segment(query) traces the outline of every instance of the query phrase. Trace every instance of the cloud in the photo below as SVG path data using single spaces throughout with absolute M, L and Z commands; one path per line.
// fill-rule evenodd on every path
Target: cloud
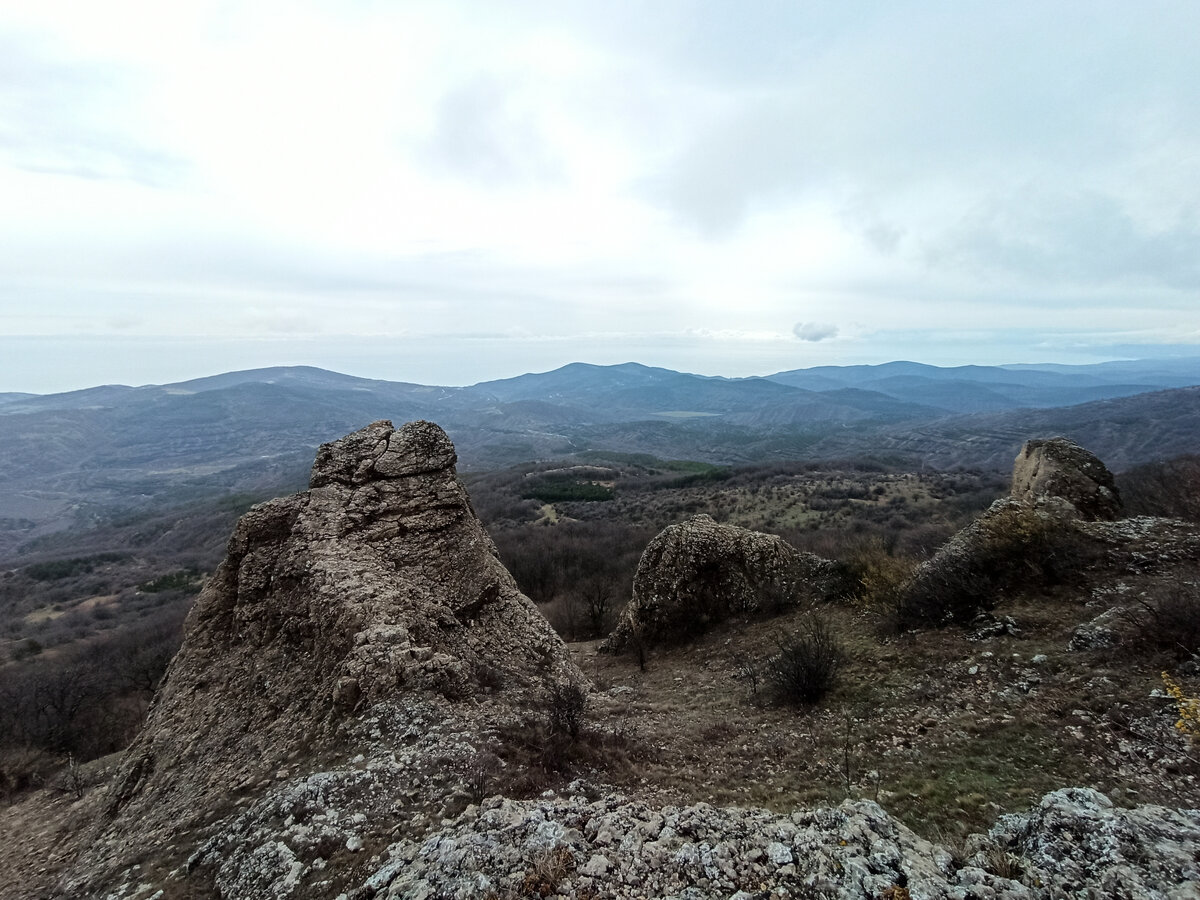
M 830 324 L 814 322 L 799 322 L 793 328 L 793 333 L 795 337 L 802 341 L 814 343 L 837 337 L 839 329 L 835 326 Z
M 1015 195 L 995 195 L 925 247 L 926 260 L 935 267 L 945 266 L 987 276 L 1005 276 L 1032 283 L 1086 285 L 1153 285 L 1189 291 L 1200 287 L 1200 218 L 1193 209 L 1165 222 L 1138 221 L 1121 197 L 1090 191 L 1072 193 L 1029 187 Z
M 424 156 L 431 164 L 485 185 L 501 183 L 551 181 L 559 175 L 560 167 L 545 137 L 540 129 L 534 112 L 523 105 L 519 85 L 488 74 L 481 74 L 447 92 L 437 106 L 435 130 L 424 147 Z
M 64 175 L 93 180 L 129 181 L 154 188 L 177 184 L 185 178 L 189 167 L 182 159 L 143 140 L 137 108 L 137 74 L 119 64 L 59 60 L 32 41 L 22 41 L 11 35 L 0 35 L 0 122 L 0 158 L 17 169 L 40 174 Z

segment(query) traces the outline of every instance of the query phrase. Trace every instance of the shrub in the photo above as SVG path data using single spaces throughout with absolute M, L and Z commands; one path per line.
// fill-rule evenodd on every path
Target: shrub
M 827 694 L 835 684 L 845 656 L 833 631 L 823 619 L 814 613 L 804 621 L 799 632 L 789 635 L 780 643 L 778 652 L 767 661 L 766 677 L 777 698 L 782 702 L 795 706 L 804 706 L 814 704 Z
M 1178 714 L 1178 719 L 1174 726 L 1180 733 L 1186 735 L 1193 744 L 1200 744 L 1200 698 L 1187 696 L 1180 685 L 1173 680 L 1167 672 L 1162 672 L 1161 677 L 1166 687 L 1168 693 L 1176 703 Z
M 1142 597 L 1137 606 L 1127 608 L 1126 617 L 1134 627 L 1138 643 L 1143 647 L 1167 651 L 1181 660 L 1200 653 L 1200 586 L 1186 582 L 1171 580 L 1158 584 L 1152 594 Z
M 1034 586 L 1043 589 L 1072 581 L 1092 562 L 1098 550 L 1073 524 L 1047 517 L 1028 507 L 1012 504 L 984 515 L 956 537 L 916 572 L 912 581 L 901 589 L 896 600 L 896 617 L 898 626 L 967 624 L 980 613 L 991 609 L 1006 595 Z
M 179 590 L 191 594 L 198 593 L 201 587 L 199 572 L 193 569 L 185 569 L 163 575 L 138 585 L 139 590 L 146 593 L 158 593 L 168 591 Z
M 889 610 L 895 608 L 902 589 L 912 577 L 916 564 L 910 559 L 894 555 L 887 550 L 882 541 L 866 541 L 851 552 L 841 567 L 846 593 L 858 603 L 870 609 Z
M 1200 455 L 1191 454 L 1164 461 L 1154 462 L 1135 467 L 1117 477 L 1117 483 L 1127 512 L 1131 515 L 1147 515 L 1173 517 L 1200 523 Z
M 587 688 L 577 682 L 569 681 L 556 682 L 551 685 L 548 695 L 547 712 L 547 724 L 551 735 L 567 735 L 573 740 L 577 740 L 581 729 L 588 698 Z

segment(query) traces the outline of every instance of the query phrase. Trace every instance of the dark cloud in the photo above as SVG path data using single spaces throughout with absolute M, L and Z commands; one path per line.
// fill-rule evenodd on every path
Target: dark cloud
M 818 342 L 836 337 L 839 330 L 836 326 L 827 323 L 811 322 L 800 322 L 793 326 L 793 335 L 801 341 L 810 342 Z

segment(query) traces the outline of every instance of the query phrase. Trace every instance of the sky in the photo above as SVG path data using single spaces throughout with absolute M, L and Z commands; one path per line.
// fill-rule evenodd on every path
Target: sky
M 0 391 L 52 392 L 105 383 L 165 383 L 235 369 L 304 363 L 373 378 L 460 385 L 578 362 L 638 362 L 706 374 L 745 376 L 815 365 L 914 360 L 938 364 L 1091 361 L 1200 353 L 1200 2 L 940 2 L 597 0 L 242 2 L 0 1 Z

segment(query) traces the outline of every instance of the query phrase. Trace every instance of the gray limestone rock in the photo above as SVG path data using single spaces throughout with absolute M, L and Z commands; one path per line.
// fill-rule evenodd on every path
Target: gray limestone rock
M 1048 793 L 1029 814 L 1003 816 L 993 827 L 974 861 L 983 865 L 992 849 L 1013 855 L 1025 873 L 1024 881 L 1038 886 L 1032 896 L 1100 898 L 1125 897 L 1140 900 L 1195 900 L 1200 897 L 1200 810 L 1176 810 L 1152 805 L 1120 810 L 1100 792 L 1085 788 L 1067 788 Z
M 386 862 L 369 878 L 370 888 L 389 898 L 470 896 L 517 895 L 534 885 L 546 896 L 607 898 L 796 896 L 861 900 L 904 896 L 943 900 L 1047 900 L 1066 896 L 1097 900 L 1115 896 L 1139 900 L 1182 900 L 1196 897 L 1200 874 L 1194 852 L 1200 838 L 1200 812 L 1147 806 L 1120 811 L 1096 791 L 1075 788 L 1048 793 L 1030 814 L 1004 816 L 988 836 L 976 838 L 976 855 L 960 867 L 946 849 L 923 840 L 870 801 L 847 801 L 838 806 L 775 814 L 762 809 L 713 807 L 706 804 L 660 808 L 614 796 L 590 802 L 582 796 L 523 802 L 493 797 L 475 814 L 461 818 L 423 839 L 399 841 L 386 850 Z
M 648 645 L 677 642 L 700 633 L 713 624 L 739 614 L 779 610 L 824 597 L 832 588 L 835 574 L 832 562 L 794 549 L 780 537 L 718 523 L 707 515 L 697 515 L 682 523 L 667 527 L 650 542 L 641 558 L 634 579 L 633 598 L 605 647 L 618 652 L 637 639 Z
M 293 774 L 344 743 L 345 736 L 373 707 L 405 695 L 439 698 L 453 704 L 486 702 L 527 708 L 537 703 L 548 682 L 569 679 L 586 684 L 562 642 L 505 570 L 455 474 L 454 445 L 437 425 L 417 421 L 395 430 L 389 422 L 379 422 L 319 449 L 308 492 L 255 506 L 241 518 L 228 545 L 228 555 L 203 590 L 188 618 L 183 644 L 158 691 L 144 729 L 129 750 L 107 803 L 110 821 L 79 869 L 92 876 L 163 846 L 227 813 L 233 797 L 254 798 L 281 772 Z M 262 858 L 293 866 L 281 849 L 266 847 Z
M 1031 504 L 1040 502 L 1065 503 L 1081 517 L 1090 520 L 1112 520 L 1122 517 L 1122 506 L 1113 475 L 1099 458 L 1066 438 L 1056 438 L 1027 441 L 1015 460 L 1010 493 L 1014 499 Z

